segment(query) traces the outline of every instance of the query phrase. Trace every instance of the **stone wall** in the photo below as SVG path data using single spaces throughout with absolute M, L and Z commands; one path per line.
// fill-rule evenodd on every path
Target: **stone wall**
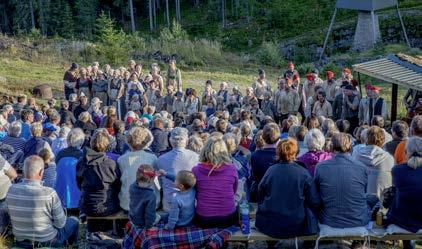
M 326 30 L 324 30 L 319 33 L 314 35 L 314 39 L 308 37 L 298 38 L 292 40 L 288 40 L 279 44 L 282 55 L 286 60 L 307 61 L 311 62 L 319 59 L 319 55 L 322 49 L 323 39 L 325 38 Z M 356 16 L 356 20 L 341 24 L 336 23 L 331 34 L 325 53 L 325 56 L 329 56 L 338 53 L 343 53 L 352 50 L 357 20 L 357 14 Z M 399 20 L 396 14 L 392 12 L 388 14 L 379 15 L 379 21 L 382 43 L 385 44 L 390 44 L 405 43 L 404 37 Z M 401 12 L 406 26 L 407 34 L 412 45 L 412 47 L 417 47 L 422 49 L 422 11 L 418 10 L 409 10 L 411 11 Z

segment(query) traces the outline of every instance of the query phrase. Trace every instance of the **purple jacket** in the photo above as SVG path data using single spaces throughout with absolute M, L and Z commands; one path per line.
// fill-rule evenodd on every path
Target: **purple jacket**
M 312 176 L 314 176 L 316 165 L 320 162 L 331 159 L 333 156 L 333 154 L 329 152 L 321 151 L 309 151 L 297 159 L 300 162 L 304 163 L 306 167 Z
M 197 189 L 196 198 L 197 202 L 196 211 L 197 214 L 204 217 L 222 217 L 231 215 L 236 211 L 235 196 L 238 185 L 238 177 L 236 167 L 232 164 L 226 164 L 212 171 L 210 175 L 208 175 L 213 165 L 202 163 L 200 163 L 192 169 L 192 171 L 196 178 L 196 191 Z

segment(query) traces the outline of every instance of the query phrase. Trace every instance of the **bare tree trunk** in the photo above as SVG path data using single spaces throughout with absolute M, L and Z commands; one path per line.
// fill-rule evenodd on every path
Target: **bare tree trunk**
M 157 7 L 156 4 L 156 0 L 153 0 L 153 6 L 152 4 L 153 8 L 153 17 L 154 29 L 158 28 L 157 27 L 157 23 L 156 14 L 157 13 L 156 11 Z
M 130 15 L 131 19 L 131 30 L 133 34 L 136 30 L 135 23 L 134 13 L 133 4 L 133 0 L 129 0 Z
M 152 4 L 152 0 L 149 0 L 149 11 L 150 27 L 150 31 L 153 31 L 154 30 L 153 21 L 153 16 L 152 9 L 153 11 L 152 7 L 153 9 Z
M 221 13 L 222 23 L 222 27 L 225 28 L 226 26 L 226 21 L 225 6 L 226 8 L 225 4 L 226 6 L 225 0 L 221 0 Z
M 45 11 L 44 1 L 43 0 L 39 0 L 38 2 L 39 12 L 39 23 L 41 31 L 41 34 L 44 36 L 46 36 L 47 32 L 46 28 Z
M 180 22 L 181 18 L 180 11 L 180 0 L 176 0 L 176 18 L 177 22 Z
M 170 24 L 170 20 L 169 9 L 169 3 L 168 1 L 170 0 L 165 0 L 166 8 L 166 19 L 167 25 L 169 28 Z
M 29 0 L 30 6 L 31 22 L 32 28 L 35 28 L 35 18 L 33 4 L 33 0 Z

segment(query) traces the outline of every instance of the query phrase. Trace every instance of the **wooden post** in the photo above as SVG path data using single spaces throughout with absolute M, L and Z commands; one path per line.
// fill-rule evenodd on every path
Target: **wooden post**
M 398 4 L 397 3 L 396 8 L 398 17 L 400 21 L 401 25 L 404 35 L 406 42 L 409 47 L 411 47 L 411 45 L 407 35 L 406 29 L 401 15 L 400 12 Z
M 319 60 L 321 60 L 324 53 L 327 45 L 328 39 L 332 30 L 332 27 L 334 23 L 337 12 L 337 8 L 335 8 L 330 24 L 328 29 L 326 37 L 324 43 L 323 48 L 320 55 Z
M 398 85 L 396 84 L 392 84 L 391 107 L 391 122 L 394 122 L 397 118 L 397 107 L 398 101 L 397 103 L 398 91 Z
M 362 95 L 363 95 L 362 91 L 361 80 L 360 74 L 358 71 L 358 83 L 359 87 L 360 97 L 362 100 Z

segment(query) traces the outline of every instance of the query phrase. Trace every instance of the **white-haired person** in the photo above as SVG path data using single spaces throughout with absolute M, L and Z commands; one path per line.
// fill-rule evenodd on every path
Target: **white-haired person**
M 176 176 L 175 175 L 182 170 L 186 170 L 191 171 L 194 166 L 198 163 L 199 159 L 198 154 L 190 150 L 186 149 L 187 144 L 189 138 L 187 129 L 179 127 L 175 127 L 170 133 L 170 143 L 172 150 L 160 156 L 157 161 L 156 165 L 157 169 L 164 171 L 168 174 Z M 174 182 L 166 178 L 162 178 L 163 198 L 163 207 L 164 211 L 169 211 L 171 206 L 172 197 L 175 192 L 175 187 Z
M 29 140 L 27 140 L 23 148 L 24 158 L 26 158 L 32 155 L 37 155 L 41 150 L 45 148 L 50 150 L 52 152 L 51 148 L 48 142 L 46 142 L 42 136 L 43 134 L 43 126 L 40 122 L 36 122 L 32 124 L 31 123 L 31 128 L 30 128 L 32 136 Z
M 78 243 L 78 234 L 79 222 L 77 218 L 73 217 L 66 218 L 64 211 L 57 193 L 51 188 L 42 186 L 42 180 L 44 172 L 44 161 L 38 156 L 30 156 L 24 160 L 24 178 L 20 183 L 12 185 L 9 190 L 6 200 L 11 218 L 13 232 L 18 246 L 26 248 L 41 247 L 63 247 Z
M 332 153 L 324 151 L 325 138 L 322 132 L 318 129 L 310 129 L 306 134 L 304 139 L 304 143 L 308 150 L 308 151 L 297 159 L 298 161 L 303 163 L 306 167 L 311 175 L 312 176 L 314 175 L 316 166 L 318 163 L 332 158 Z
M 26 141 L 24 138 L 20 137 L 22 129 L 22 124 L 18 121 L 14 121 L 9 125 L 8 132 L 7 136 L 1 141 L 3 143 L 9 145 L 13 147 L 15 151 L 22 150 L 23 150 Z
M 56 155 L 57 155 L 60 150 L 67 148 L 68 144 L 67 143 L 67 139 L 68 135 L 71 130 L 72 129 L 67 126 L 62 126 L 59 133 L 59 137 L 52 141 L 52 150 L 55 156 Z
M 203 227 L 217 227 L 222 228 L 237 224 L 238 216 L 236 210 L 235 195 L 237 191 L 238 183 L 238 176 L 236 168 L 232 163 L 226 144 L 223 139 L 215 136 L 209 138 L 202 151 L 200 156 L 198 165 L 191 169 L 197 180 L 196 189 L 196 216 L 195 221 L 198 226 Z
M 121 180 L 122 184 L 121 189 L 119 195 L 119 199 L 120 207 L 124 210 L 129 211 L 129 189 L 131 184 L 135 182 L 136 178 L 136 173 L 140 165 L 144 164 L 148 165 L 155 166 L 157 159 L 156 155 L 148 151 L 146 151 L 150 146 L 153 140 L 153 137 L 149 129 L 142 127 L 133 127 L 128 131 L 127 136 L 127 142 L 130 150 L 121 156 L 117 160 L 121 174 Z
M 422 181 L 420 180 L 422 177 L 422 138 L 415 136 L 408 138 L 406 146 L 406 154 L 408 155 L 408 159 L 406 163 L 394 166 L 392 170 L 392 179 L 395 190 L 395 194 L 391 203 L 387 216 L 387 224 L 393 224 L 412 233 L 416 233 L 422 229 L 422 203 L 420 200 L 420 194 L 422 190 Z M 403 241 L 403 248 L 408 249 L 415 248 L 414 243 L 407 241 Z
M 65 208 L 70 209 L 74 209 L 79 207 L 80 191 L 75 180 L 76 178 L 76 166 L 78 162 L 83 158 L 83 154 L 82 148 L 85 142 L 85 134 L 82 129 L 78 128 L 74 128 L 70 130 L 67 136 L 67 147 L 59 151 L 56 155 L 55 162 L 56 160 L 56 174 L 57 172 L 56 180 L 55 189 L 63 204 Z

